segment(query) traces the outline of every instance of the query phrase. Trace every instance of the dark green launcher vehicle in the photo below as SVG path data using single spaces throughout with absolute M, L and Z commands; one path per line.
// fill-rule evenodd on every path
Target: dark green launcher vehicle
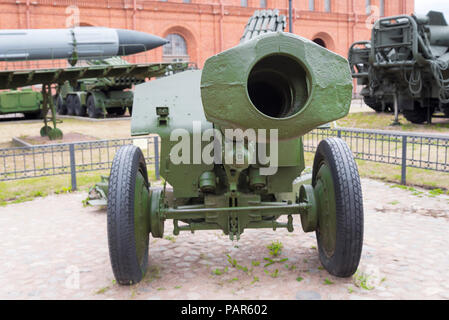
M 165 181 L 164 188 L 152 188 L 148 179 L 146 163 L 142 152 L 137 146 L 127 145 L 118 150 L 112 164 L 108 189 L 108 236 L 111 264 L 117 283 L 130 284 L 139 282 L 145 274 L 149 258 L 149 237 L 160 238 L 164 236 L 164 224 L 171 219 L 174 234 L 204 230 L 222 230 L 231 240 L 240 238 L 246 229 L 285 229 L 294 233 L 294 218 L 301 221 L 303 231 L 316 233 L 320 259 L 323 265 L 331 274 L 341 277 L 351 276 L 357 269 L 361 255 L 363 239 L 363 207 L 361 185 L 357 167 L 351 152 L 345 142 L 336 138 L 329 138 L 320 142 L 316 152 L 311 180 L 294 188 L 294 183 L 305 169 L 302 136 L 318 126 L 343 117 L 348 113 L 352 94 L 352 80 L 347 60 L 308 40 L 289 33 L 271 32 L 257 37 L 209 58 L 205 63 L 203 70 L 187 71 L 136 86 L 131 124 L 131 131 L 134 136 L 157 134 L 161 139 L 160 172 Z
M 382 18 L 375 22 L 372 32 L 371 40 L 354 43 L 350 48 L 348 58 L 351 67 L 352 75 L 363 88 L 361 92 L 366 104 L 378 112 L 387 111 L 395 111 L 396 115 L 401 112 L 408 121 L 415 123 L 431 123 L 432 117 L 440 117 L 449 118 L 449 27 L 442 12 L 431 11 L 425 16 L 405 15 Z
M 10 90 L 0 91 L 0 115 L 16 113 L 23 113 L 26 120 L 27 119 L 37 119 L 43 117 L 42 106 L 42 100 L 43 100 L 41 92 L 35 91 L 31 88 L 23 88 L 19 90 Z

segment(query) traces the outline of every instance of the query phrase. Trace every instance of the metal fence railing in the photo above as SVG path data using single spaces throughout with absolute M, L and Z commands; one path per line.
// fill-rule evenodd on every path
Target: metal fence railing
M 314 152 L 320 141 L 325 138 L 330 137 L 339 137 L 346 141 L 356 159 L 396 165 L 400 165 L 402 170 L 401 179 L 402 184 L 406 184 L 406 168 L 410 167 L 445 172 L 449 172 L 449 135 L 436 135 L 412 133 L 405 133 L 393 131 L 338 128 L 336 129 L 316 129 L 304 136 L 304 143 L 305 151 Z
M 138 145 L 143 151 L 148 167 L 153 168 L 156 179 L 160 179 L 159 170 L 159 150 L 160 142 L 158 137 L 152 136 L 143 138 L 104 140 L 85 142 L 10 148 L 0 149 L 0 181 L 14 180 L 55 175 L 71 174 L 72 189 L 76 189 L 76 174 L 82 172 L 106 170 L 111 168 L 113 157 L 121 145 L 132 144 Z M 406 184 L 406 168 L 411 167 L 444 172 L 449 172 L 449 135 L 429 135 L 405 133 L 390 131 L 378 131 L 359 129 L 336 128 L 338 129 L 316 129 L 310 132 L 303 137 L 305 152 L 314 152 L 320 141 L 328 137 L 339 137 L 347 142 L 356 159 L 402 166 L 401 183 Z
M 15 180 L 56 175 L 71 174 L 72 189 L 76 190 L 76 173 L 93 171 L 110 170 L 114 156 L 118 149 L 123 145 L 132 144 L 138 145 L 142 149 L 147 165 L 154 168 L 156 178 L 159 179 L 159 137 L 146 137 L 144 138 L 135 138 L 91 141 L 87 142 L 70 143 L 47 145 L 41 145 L 26 147 L 8 148 L 0 149 L 0 181 Z

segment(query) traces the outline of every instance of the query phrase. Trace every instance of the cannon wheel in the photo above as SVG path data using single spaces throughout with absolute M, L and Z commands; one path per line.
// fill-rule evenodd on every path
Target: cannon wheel
M 312 181 L 318 206 L 318 221 L 316 231 L 320 261 L 324 267 L 330 274 L 340 277 L 348 277 L 354 274 L 357 269 L 360 260 L 363 242 L 363 203 L 361 185 L 357 167 L 351 152 L 346 143 L 338 138 L 330 138 L 321 141 L 317 149 L 314 161 Z
M 108 192 L 107 219 L 107 228 L 110 259 L 114 275 L 118 283 L 128 285 L 139 282 L 143 277 L 146 271 L 148 263 L 149 237 L 150 230 L 148 181 L 147 172 L 144 156 L 138 146 L 128 145 L 120 148 L 114 158 L 109 179 Z

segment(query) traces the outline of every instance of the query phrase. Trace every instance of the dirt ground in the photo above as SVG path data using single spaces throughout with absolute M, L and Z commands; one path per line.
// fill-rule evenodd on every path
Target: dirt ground
M 83 207 L 82 200 L 86 198 L 86 193 L 54 195 L 28 202 L 0 207 L 0 299 L 255 299 L 449 299 L 449 283 L 446 278 L 449 267 L 448 233 L 449 227 L 449 197 L 444 195 L 434 196 L 423 190 L 413 192 L 374 180 L 362 179 L 365 215 L 364 247 L 358 273 L 353 277 L 341 279 L 331 276 L 322 268 L 318 258 L 315 234 L 302 233 L 298 217 L 294 219 L 295 232 L 289 233 L 285 230 L 246 230 L 239 241 L 231 241 L 219 231 L 200 231 L 193 234 L 185 232 L 176 237 L 171 234 L 172 225 L 167 222 L 164 239 L 151 239 L 148 270 L 144 280 L 135 286 L 120 286 L 115 283 L 109 260 L 106 230 L 106 213 L 103 208 Z M 279 260 L 289 259 L 266 267 L 266 258 L 270 256 L 267 247 L 274 241 L 281 241 L 283 248 Z M 241 268 L 231 267 L 229 257 L 237 263 Z
M 94 121 L 64 118 L 62 123 L 57 124 L 57 127 L 61 129 L 64 135 L 76 134 L 79 133 L 99 139 L 109 139 L 130 138 L 130 117 L 126 117 L 118 119 L 109 119 L 98 121 Z M 44 123 L 40 120 L 9 120 L 7 121 L 0 121 L 0 144 L 10 143 L 13 137 L 30 137 L 38 135 Z

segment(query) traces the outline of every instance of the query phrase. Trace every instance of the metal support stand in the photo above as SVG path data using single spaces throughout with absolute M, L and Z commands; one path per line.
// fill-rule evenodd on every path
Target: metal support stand
M 55 107 L 51 93 L 51 84 L 43 84 L 42 86 L 43 106 L 42 106 L 44 118 L 44 127 L 41 128 L 40 133 L 41 137 L 48 136 L 50 140 L 61 139 L 63 135 L 61 130 L 56 127 L 57 122 L 56 117 L 56 112 Z M 49 105 L 51 110 L 52 115 L 53 129 L 48 124 L 47 114 L 49 109 Z
M 427 108 L 427 122 L 430 126 L 432 123 L 432 111 L 431 113 L 432 109 L 431 111 L 430 100 L 429 102 L 429 106 Z
M 398 98 L 397 92 L 395 92 L 394 95 L 394 115 L 395 117 L 394 122 L 390 125 L 394 126 L 401 125 L 398 118 L 399 116 Z
M 289 0 L 289 32 L 292 33 L 293 33 L 292 15 L 292 0 Z

